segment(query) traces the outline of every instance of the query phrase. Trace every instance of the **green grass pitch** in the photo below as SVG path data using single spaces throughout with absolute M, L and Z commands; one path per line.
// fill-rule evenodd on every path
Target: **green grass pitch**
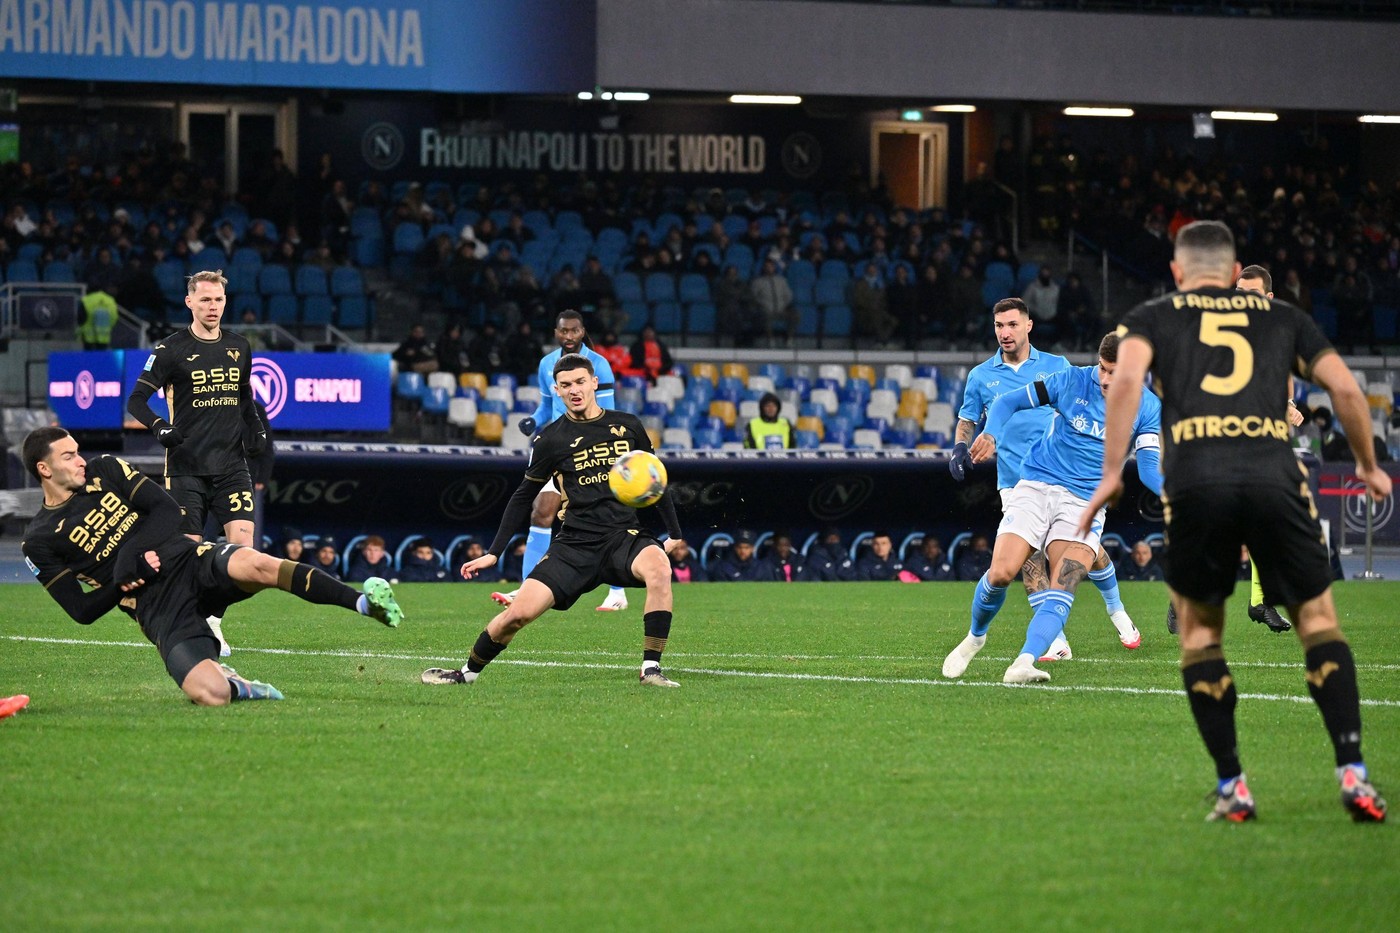
M 681 690 L 640 689 L 641 595 L 626 613 L 595 613 L 591 596 L 530 626 L 473 687 L 431 688 L 417 683 L 423 667 L 460 662 L 493 610 L 486 585 L 401 586 L 406 622 L 397 631 L 273 592 L 232 608 L 225 624 L 240 672 L 278 685 L 288 700 L 201 711 L 185 702 L 135 625 L 115 613 L 88 629 L 71 624 L 37 586 L 4 587 L 0 631 L 0 694 L 31 693 L 31 709 L 0 723 L 0 929 L 365 928 L 818 930 L 829 929 L 1378 930 L 1400 913 L 1400 848 L 1393 825 L 1353 826 L 1338 803 L 1329 744 L 1304 686 L 1298 641 L 1247 621 L 1237 594 L 1226 647 L 1241 694 L 1239 744 L 1261 815 L 1254 825 L 1205 824 L 1213 773 L 1181 693 L 1175 642 L 1163 628 L 1164 588 L 1125 584 L 1124 599 L 1145 635 L 1141 650 L 1122 650 L 1094 589 L 1084 586 L 1068 632 L 1076 660 L 1050 665 L 1051 685 L 1008 689 L 998 681 L 1022 640 L 1028 612 L 1018 586 L 962 683 L 941 682 L 940 659 L 965 633 L 970 584 L 722 585 L 679 587 L 666 668 Z M 1367 758 L 1377 784 L 1400 803 L 1400 584 L 1345 584 L 1337 596 L 1360 669 Z

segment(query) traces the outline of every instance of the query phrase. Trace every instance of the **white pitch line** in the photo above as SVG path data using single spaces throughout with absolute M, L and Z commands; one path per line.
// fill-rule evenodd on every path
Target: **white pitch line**
M 1180 697 L 1182 692 L 1176 689 L 1050 684 L 1004 684 L 1000 682 L 821 674 L 676 667 L 668 665 L 667 670 L 677 673 L 711 676 L 840 683 L 901 685 L 958 688 L 984 687 L 1040 690 L 1068 693 L 1104 693 Z M 420 655 L 334 650 L 313 651 L 277 648 L 254 648 L 239 646 L 239 652 L 304 657 L 352 658 L 456 663 L 460 659 Z M 528 667 L 600 670 L 635 670 L 636 664 L 610 664 L 537 660 L 517 657 L 497 660 L 492 663 Z M 54 644 L 112 647 L 153 648 L 148 642 L 105 641 L 47 637 L 5 635 L 5 640 Z M 1299 703 L 1313 703 L 1308 696 L 1253 693 L 1240 693 L 1241 699 Z M 1362 698 L 1362 706 L 1400 708 L 1400 700 Z

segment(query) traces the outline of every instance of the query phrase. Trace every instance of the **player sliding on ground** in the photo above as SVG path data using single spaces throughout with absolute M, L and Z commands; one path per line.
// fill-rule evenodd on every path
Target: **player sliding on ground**
M 1241 545 L 1247 546 L 1258 567 L 1265 602 L 1286 605 L 1304 650 L 1305 680 L 1332 742 L 1342 804 L 1355 821 L 1378 822 L 1385 818 L 1386 804 L 1370 783 L 1361 752 L 1361 715 L 1355 661 L 1336 619 L 1329 556 L 1304 468 L 1293 454 L 1284 401 L 1290 372 L 1327 390 L 1355 457 L 1355 473 L 1375 500 L 1391 495 L 1391 478 L 1375 463 L 1368 403 L 1352 374 L 1307 313 L 1287 303 L 1234 289 L 1240 270 L 1230 227 L 1215 221 L 1199 221 L 1178 231 L 1171 267 L 1179 292 L 1141 304 L 1124 317 L 1118 375 L 1108 394 L 1101 480 L 1077 526 L 1081 532 L 1091 527 L 1102 508 L 1122 491 L 1120 469 L 1144 397 L 1127 387 L 1152 370 L 1163 399 L 1167 548 L 1164 571 L 1179 619 L 1183 684 L 1195 722 L 1215 765 L 1218 782 L 1210 819 L 1253 820 L 1256 808 L 1237 751 L 1235 712 L 1238 693 L 1222 648 L 1226 601 L 1233 592 Z
M 309 565 L 278 559 L 238 544 L 197 543 L 180 534 L 181 508 L 159 485 L 118 457 L 100 456 L 88 463 L 78 452 L 78 443 L 62 428 L 46 427 L 30 432 L 23 445 L 23 464 L 42 485 L 45 504 L 27 527 L 22 547 L 28 565 L 47 591 L 77 623 L 90 624 L 120 604 L 157 648 L 171 677 L 194 703 L 215 707 L 242 700 L 283 699 L 277 688 L 239 676 L 233 669 L 219 663 L 219 644 L 206 619 L 263 589 L 277 587 L 312 603 L 341 606 L 394 627 L 403 618 L 388 582 L 375 577 L 366 581 L 364 595 Z
M 566 354 L 553 365 L 554 390 L 565 407 L 564 416 L 550 423 L 536 438 L 524 479 L 508 503 L 501 524 L 487 554 L 461 566 L 461 575 L 467 579 L 496 564 L 513 534 L 525 523 L 540 487 L 553 476 L 567 502 L 559 532 L 509 605 L 486 625 L 461 670 L 431 668 L 422 674 L 423 683 L 438 685 L 473 683 L 485 666 L 504 651 L 518 631 L 551 608 L 566 610 L 582 595 L 602 584 L 645 588 L 643 661 L 640 673 L 641 685 L 676 687 L 661 671 L 660 662 L 672 621 L 672 589 L 668 553 L 684 543 L 669 492 L 656 502 L 669 536 L 664 546 L 640 528 L 637 510 L 619 504 L 610 491 L 608 480 L 611 465 L 628 450 L 652 450 L 650 440 L 639 419 L 625 412 L 602 409 L 597 402 L 598 380 L 591 361 L 577 354 Z
M 1070 368 L 1000 398 L 991 407 L 986 427 L 969 452 L 974 462 L 985 462 L 995 454 L 999 435 L 1015 411 L 1043 406 L 1052 407 L 1057 414 L 1048 431 L 1030 447 L 1021 466 L 1021 478 L 1004 501 L 1004 514 L 995 543 L 991 568 L 979 580 L 972 600 L 970 634 L 943 660 L 943 676 L 959 678 L 985 643 L 987 629 L 1004 602 L 1006 590 L 1033 551 L 1041 550 L 1049 557 L 1050 589 L 1030 597 L 1035 609 L 1021 651 L 1002 677 L 1005 683 L 1048 681 L 1051 675 L 1033 666 L 1061 633 L 1069 616 L 1077 586 L 1086 578 L 1097 553 L 1104 519 L 1101 513 L 1090 528 L 1080 532 L 1075 526 L 1093 486 L 1102 456 L 1104 395 L 1115 378 L 1119 338 L 1111 333 L 1101 340 L 1098 365 Z M 1139 380 L 1138 387 L 1144 398 L 1142 414 L 1133 425 L 1140 479 L 1155 492 L 1161 488 L 1158 461 L 1159 406 Z

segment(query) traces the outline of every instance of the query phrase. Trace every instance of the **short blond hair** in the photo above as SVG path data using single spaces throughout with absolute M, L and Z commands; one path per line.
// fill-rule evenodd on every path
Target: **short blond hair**
M 201 271 L 190 275 L 187 280 L 187 294 L 194 295 L 198 283 L 203 282 L 216 283 L 226 288 L 229 281 L 223 275 L 221 269 L 210 271 Z

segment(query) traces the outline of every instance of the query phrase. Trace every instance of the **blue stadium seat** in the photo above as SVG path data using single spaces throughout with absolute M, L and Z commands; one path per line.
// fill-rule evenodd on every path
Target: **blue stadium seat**
M 702 275 L 694 273 L 688 273 L 681 276 L 678 294 L 679 300 L 684 303 L 707 302 L 711 301 L 711 291 L 709 281 Z
M 834 259 L 826 259 L 819 270 L 818 281 L 829 280 L 845 283 L 851 279 L 849 266 L 842 261 Z
M 695 429 L 692 433 L 692 440 L 695 447 L 699 449 L 719 449 L 723 441 L 722 431 L 709 427 Z
M 668 428 L 681 428 L 690 430 L 696 421 L 696 417 L 678 409 L 666 417 L 665 426 Z
M 365 295 L 345 295 L 338 298 L 336 326 L 342 329 L 365 329 L 371 326 L 373 319 L 373 307 L 372 300 Z
M 445 416 L 449 407 L 451 396 L 450 391 L 443 387 L 426 387 L 421 396 L 422 411 L 427 414 Z
M 806 337 L 813 337 L 818 335 L 820 327 L 820 310 L 815 304 L 807 303 L 794 303 L 799 315 L 795 336 Z
M 374 237 L 357 237 L 353 242 L 351 250 L 352 261 L 359 267 L 378 267 L 384 264 L 385 252 L 384 248 L 385 242 L 381 235 Z
M 268 296 L 266 307 L 266 322 L 285 326 L 295 326 L 298 322 L 299 309 L 297 296 L 288 293 Z
M 258 274 L 258 285 L 260 293 L 265 296 L 280 295 L 293 295 L 292 281 L 287 266 L 271 265 L 262 268 Z
M 498 399 L 483 398 L 477 402 L 478 413 L 492 413 L 500 415 L 503 420 L 508 413 L 508 407 L 505 402 Z
M 246 291 L 233 294 L 230 298 L 229 313 L 233 322 L 239 322 L 247 310 L 252 310 L 261 322 L 263 318 L 263 299 L 256 291 Z
M 493 386 L 508 388 L 513 392 L 519 387 L 519 381 L 515 375 L 508 373 L 497 373 L 491 377 L 489 384 Z
M 843 304 L 826 306 L 823 310 L 823 337 L 849 337 L 852 330 L 852 313 L 850 308 Z
M 324 325 L 334 323 L 335 310 L 333 299 L 328 295 L 308 295 L 303 300 L 301 312 L 301 323 L 305 325 Z
M 41 280 L 36 263 L 26 259 L 15 259 L 10 262 L 6 269 L 6 281 L 14 283 L 19 282 L 37 282 Z
M 52 260 L 44 266 L 42 280 L 47 283 L 70 284 L 76 281 L 75 273 L 72 264 L 63 260 Z
M 554 228 L 562 233 L 571 230 L 584 229 L 582 216 L 578 211 L 566 210 L 557 212 L 554 221 Z
M 616 385 L 621 388 L 628 388 L 643 391 L 648 387 L 648 381 L 644 376 L 636 375 L 623 375 L 616 380 Z
M 1397 336 L 1397 317 L 1400 317 L 1400 312 L 1394 307 L 1377 304 L 1373 310 L 1373 325 L 1375 338 L 1380 342 L 1391 343 L 1395 341 Z
M 821 439 L 815 431 L 805 430 L 795 430 L 795 444 L 797 449 L 817 449 L 820 443 Z
M 659 334 L 673 334 L 680 333 L 682 329 L 682 317 L 680 305 L 673 301 L 659 301 L 651 304 L 650 320 Z
M 742 277 L 747 278 L 749 270 L 753 269 L 755 262 L 755 257 L 752 249 L 744 243 L 733 243 L 726 250 L 723 257 L 723 265 L 735 265 L 740 271 Z
M 620 254 L 628 249 L 632 243 L 624 230 L 614 227 L 605 227 L 598 232 L 594 245 L 599 252 L 606 251 L 614 251 Z
M 613 277 L 613 285 L 615 296 L 619 302 L 638 302 L 645 301 L 645 297 L 640 279 L 636 274 L 628 272 L 619 273 Z
M 393 249 L 396 254 L 415 254 L 421 250 L 425 240 L 423 232 L 418 223 L 404 222 L 395 227 L 393 235 Z
M 302 265 L 296 269 L 295 290 L 298 295 L 307 296 L 312 295 L 323 296 L 329 294 L 328 283 L 326 273 L 319 267 L 311 265 Z
M 421 399 L 425 386 L 422 375 L 412 370 L 398 373 L 395 383 L 395 396 L 416 401 Z
M 717 312 L 714 304 L 707 301 L 695 302 L 687 306 L 685 330 L 686 334 L 707 335 L 715 333 L 717 320 Z
M 250 247 L 238 247 L 234 252 L 229 261 L 230 267 L 242 267 L 260 270 L 264 264 L 262 256 L 257 250 Z
M 702 252 L 709 255 L 712 263 L 717 267 L 722 265 L 722 254 L 715 245 L 708 243 L 695 244 L 692 253 L 692 267 L 694 256 Z
M 819 279 L 815 285 L 814 290 L 815 303 L 822 306 L 846 305 L 846 286 L 844 282 L 831 279 Z
M 339 266 L 332 270 L 330 278 L 331 294 L 337 297 L 352 295 L 363 295 L 365 291 L 365 285 L 363 275 L 359 269 L 349 266 Z
M 252 267 L 244 266 L 234 266 L 224 271 L 225 276 L 228 281 L 227 289 L 228 295 L 236 295 L 242 293 L 258 293 L 258 270 Z
M 645 403 L 642 412 L 643 415 L 659 417 L 664 419 L 669 413 L 669 409 L 666 403 L 658 401 L 650 401 Z
M 662 272 L 654 272 L 647 275 L 644 284 L 644 297 L 649 302 L 673 302 L 677 301 L 676 282 L 670 274 Z

